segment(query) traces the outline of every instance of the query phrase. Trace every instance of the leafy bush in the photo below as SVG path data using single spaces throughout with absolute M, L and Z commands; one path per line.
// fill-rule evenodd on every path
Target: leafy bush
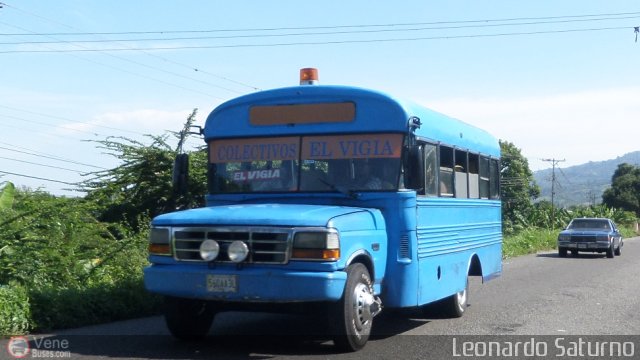
M 194 109 L 180 134 L 175 134 L 179 142 L 175 149 L 166 141 L 168 136 L 148 136 L 152 141 L 151 145 L 124 138 L 111 138 L 98 142 L 101 148 L 121 161 L 121 166 L 93 174 L 93 178 L 80 185 L 87 194 L 86 198 L 65 198 L 38 191 L 18 190 L 9 182 L 0 191 L 0 320 L 0 329 L 4 333 L 23 333 L 27 331 L 77 326 L 150 314 L 158 311 L 159 297 L 146 293 L 142 281 L 142 270 L 147 264 L 146 253 L 149 217 L 178 208 L 203 204 L 206 186 L 207 152 L 201 149 L 192 153 L 192 183 L 187 194 L 174 193 L 171 188 L 172 178 L 171 170 L 175 155 L 182 152 L 184 142 L 197 115 Z
M 0 336 L 26 334 L 32 327 L 31 315 L 30 308 L 30 304 L 27 290 L 22 286 L 12 283 L 13 284 L 0 286 Z
M 31 291 L 34 327 L 41 331 L 45 330 L 75 327 L 136 317 L 140 317 L 158 313 L 161 301 L 159 297 L 148 293 L 144 288 L 141 276 L 139 275 L 127 280 L 122 280 L 109 284 L 95 284 L 87 287 L 61 288 L 51 286 L 41 289 L 35 289 Z
M 110 224 L 99 222 L 93 217 L 94 209 L 92 204 L 82 199 L 57 198 L 46 193 L 16 190 L 13 205 L 0 207 L 0 284 L 15 284 L 1 288 L 8 294 L 0 312 L 0 322 L 7 332 L 21 332 L 79 325 L 145 315 L 157 309 L 158 299 L 147 294 L 142 284 L 142 269 L 146 264 L 147 226 L 133 230 L 121 224 Z M 148 223 L 148 218 L 139 218 L 140 223 Z

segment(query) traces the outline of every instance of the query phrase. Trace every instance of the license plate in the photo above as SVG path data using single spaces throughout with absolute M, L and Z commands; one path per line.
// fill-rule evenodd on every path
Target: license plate
M 587 244 L 579 244 L 578 247 L 580 249 L 585 249 L 587 248 Z
M 233 293 L 237 292 L 237 275 L 207 275 L 206 281 L 207 291 L 210 292 Z

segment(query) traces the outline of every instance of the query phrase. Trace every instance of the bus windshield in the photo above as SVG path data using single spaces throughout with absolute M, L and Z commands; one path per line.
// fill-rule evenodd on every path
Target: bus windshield
M 364 134 L 358 135 L 283 137 L 212 140 L 209 144 L 210 160 L 209 180 L 211 193 L 293 192 L 370 191 L 389 191 L 398 189 L 400 173 L 400 156 L 403 138 L 402 134 Z

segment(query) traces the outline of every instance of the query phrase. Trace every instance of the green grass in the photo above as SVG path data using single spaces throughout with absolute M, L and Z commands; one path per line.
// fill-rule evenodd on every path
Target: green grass
M 534 228 L 525 230 L 513 235 L 505 235 L 503 242 L 503 257 L 508 258 L 535 253 L 539 251 L 548 250 L 556 248 L 557 237 L 559 230 L 538 229 Z

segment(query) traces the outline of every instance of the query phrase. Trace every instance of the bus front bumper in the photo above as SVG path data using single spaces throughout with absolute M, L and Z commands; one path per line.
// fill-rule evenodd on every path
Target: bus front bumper
M 342 296 L 347 278 L 347 273 L 342 271 L 328 272 L 314 272 L 292 271 L 277 269 L 217 269 L 213 270 L 205 267 L 185 265 L 164 265 L 154 264 L 144 269 L 144 281 L 146 289 L 151 292 L 169 296 L 188 298 L 226 301 L 235 302 L 297 302 L 338 301 Z

